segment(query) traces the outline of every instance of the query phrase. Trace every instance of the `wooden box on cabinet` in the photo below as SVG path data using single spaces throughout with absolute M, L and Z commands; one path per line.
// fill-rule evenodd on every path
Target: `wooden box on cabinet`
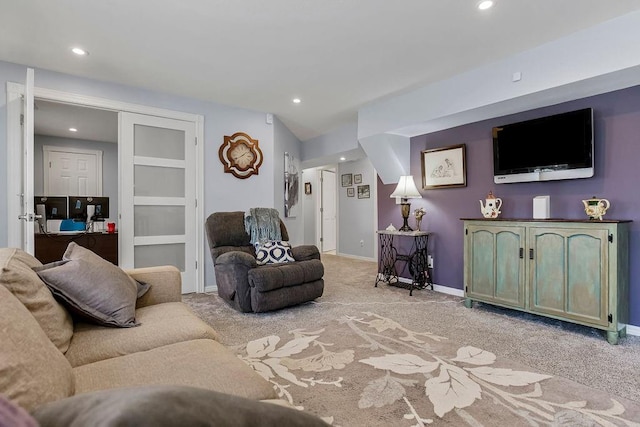
M 465 304 L 471 308 L 473 301 L 479 301 L 606 330 L 609 343 L 616 344 L 619 337 L 625 335 L 629 312 L 628 299 L 629 267 L 628 243 L 629 221 L 517 220 L 482 220 L 464 219 L 465 240 L 464 245 L 464 278 Z

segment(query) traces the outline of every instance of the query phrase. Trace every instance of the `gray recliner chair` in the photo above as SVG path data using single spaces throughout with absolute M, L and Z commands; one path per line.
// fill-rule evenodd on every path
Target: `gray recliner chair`
M 323 275 L 324 269 L 318 248 L 311 245 L 304 245 L 291 248 L 295 262 L 276 264 L 258 265 L 256 261 L 255 250 L 245 229 L 244 222 L 244 212 L 215 212 L 207 218 L 205 226 L 211 254 L 213 260 L 219 296 L 237 310 L 243 312 L 262 312 L 274 310 L 314 300 L 322 295 L 324 287 Z M 282 240 L 290 240 L 284 223 L 280 221 Z

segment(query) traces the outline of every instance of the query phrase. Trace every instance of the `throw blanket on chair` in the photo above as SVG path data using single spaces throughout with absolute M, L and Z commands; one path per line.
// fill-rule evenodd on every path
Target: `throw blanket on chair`
M 249 212 L 245 212 L 245 216 L 244 220 L 246 233 L 247 232 L 250 236 L 252 246 L 257 242 L 268 240 L 282 240 L 281 234 L 279 214 L 277 210 L 272 208 L 250 208 Z

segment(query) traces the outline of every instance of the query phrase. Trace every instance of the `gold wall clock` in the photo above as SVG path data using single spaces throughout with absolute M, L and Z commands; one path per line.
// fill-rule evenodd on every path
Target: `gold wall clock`
M 219 150 L 219 156 L 220 160 L 224 166 L 224 172 L 233 174 L 236 178 L 245 179 L 258 174 L 258 170 L 261 165 L 263 160 L 263 156 L 258 144 L 258 140 L 253 139 L 245 133 L 239 132 L 229 136 L 224 136 L 224 141 Z

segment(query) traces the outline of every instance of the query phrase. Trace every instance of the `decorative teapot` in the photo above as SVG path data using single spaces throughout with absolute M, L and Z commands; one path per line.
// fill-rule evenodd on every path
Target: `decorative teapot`
M 496 198 L 492 193 L 492 191 L 490 191 L 485 201 L 485 205 L 480 199 L 481 212 L 485 218 L 497 218 L 500 213 L 501 213 L 500 209 L 502 205 L 502 201 L 500 198 Z
M 610 206 L 610 202 L 606 199 L 600 199 L 595 197 L 586 200 L 582 200 L 584 206 L 585 212 L 589 217 L 589 219 L 596 219 L 601 220 Z

